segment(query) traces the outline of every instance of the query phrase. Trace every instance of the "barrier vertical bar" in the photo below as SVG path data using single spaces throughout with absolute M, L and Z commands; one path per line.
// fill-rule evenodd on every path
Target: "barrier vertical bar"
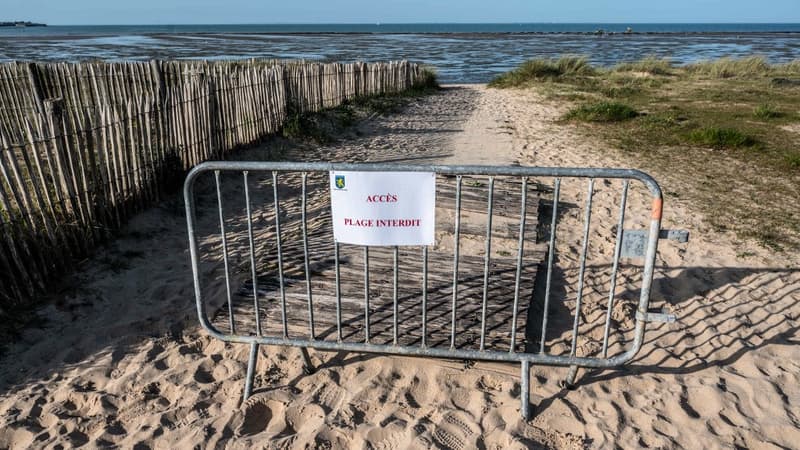
M 280 294 L 283 329 L 283 334 L 284 338 L 288 337 L 288 330 L 285 289 L 283 271 L 282 248 L 279 201 L 278 188 L 277 171 L 272 171 L 273 189 L 273 195 L 275 214 L 276 240 L 277 247 L 278 273 Z
M 588 246 L 594 183 L 594 178 L 589 178 L 586 207 L 582 246 L 579 267 L 579 276 L 576 297 L 576 308 L 571 340 L 570 355 L 572 357 L 576 356 L 578 330 L 580 322 L 580 317 L 582 306 L 582 300 L 584 284 L 584 278 Z M 566 382 L 568 386 L 574 384 L 578 369 L 576 365 L 571 365 Z
M 253 288 L 255 315 L 256 331 L 258 336 L 262 336 L 262 330 L 260 318 L 260 307 L 258 297 L 258 292 L 255 257 L 254 239 L 253 235 L 251 206 L 248 181 L 248 171 L 243 171 L 245 197 L 246 203 L 246 209 L 248 224 L 248 233 L 250 253 L 251 273 Z
M 422 296 L 422 331 L 421 346 L 424 348 L 427 344 L 427 317 L 428 283 L 428 247 L 423 245 L 423 259 L 422 264 L 423 276 L 422 283 L 423 287 Z
M 527 360 L 521 360 L 521 381 L 520 388 L 521 406 L 520 411 L 523 418 L 526 421 L 530 420 L 530 362 Z
M 644 318 L 647 314 L 651 290 L 660 230 L 663 211 L 663 199 L 659 188 L 656 184 L 655 189 L 651 188 L 653 194 L 650 226 L 647 245 L 645 250 L 644 265 L 639 302 L 637 306 L 636 318 L 634 334 L 634 340 L 629 353 L 634 354 L 639 350 L 643 342 L 646 322 Z
M 369 247 L 364 245 L 364 262 L 365 298 L 365 342 L 369 343 L 370 339 L 370 335 L 369 300 L 370 293 L 369 292 Z
M 546 334 L 548 320 L 550 293 L 551 295 L 552 274 L 554 262 L 555 243 L 557 224 L 558 206 L 560 190 L 560 178 L 555 178 L 554 182 L 554 186 L 552 214 L 550 232 L 550 236 L 548 248 L 548 259 L 545 294 L 543 310 L 542 329 L 540 344 L 540 354 L 544 354 L 545 350 Z
M 456 312 L 458 289 L 458 275 L 460 228 L 461 204 L 461 195 L 462 175 L 456 176 L 456 194 L 454 242 L 453 284 L 451 326 L 451 337 L 450 348 L 455 349 L 456 323 Z
M 340 254 L 339 243 L 335 241 L 334 245 L 335 267 L 336 299 L 337 334 L 338 343 L 342 341 L 342 326 L 341 303 L 341 291 L 340 268 Z
M 398 345 L 398 267 L 399 247 L 394 245 L 393 254 L 393 302 L 393 344 Z
M 230 329 L 232 334 L 236 334 L 234 315 L 232 303 L 232 299 L 230 283 L 230 278 L 228 252 L 225 224 L 224 222 L 223 205 L 220 183 L 220 170 L 214 171 L 219 213 L 220 227 L 225 275 L 226 291 L 228 307 Z
M 570 356 L 575 356 L 576 350 L 578 328 L 580 321 L 580 317 L 584 284 L 584 278 L 588 246 L 592 204 L 594 180 L 590 178 L 588 188 L 582 246 L 580 257 L 578 283 L 576 297 L 576 307 L 571 346 Z
M 259 346 L 259 344 L 255 343 L 251 343 L 250 348 L 246 377 L 245 382 L 245 387 L 243 397 L 243 402 L 247 400 L 251 396 L 254 382 L 255 371 Z
M 486 321 L 488 297 L 488 286 L 490 262 L 492 227 L 493 205 L 494 176 L 489 176 L 489 182 L 488 193 L 487 230 L 485 250 L 484 275 L 481 320 L 480 351 L 485 350 Z
M 620 257 L 622 241 L 626 204 L 629 185 L 629 180 L 623 180 L 623 189 L 620 202 L 620 209 L 617 227 L 616 240 L 614 256 L 610 284 L 610 289 L 604 331 L 602 353 L 603 358 L 607 357 L 608 344 L 611 316 L 614 302 L 619 261 Z
M 515 277 L 514 299 L 513 303 L 512 324 L 510 340 L 510 352 L 514 354 L 516 341 L 517 321 L 519 302 L 520 285 L 524 247 L 524 238 L 526 221 L 527 207 L 527 184 L 528 180 L 527 177 L 522 179 L 521 194 L 521 208 L 520 227 L 518 245 L 517 263 Z
M 303 240 L 304 260 L 304 267 L 306 278 L 307 290 L 306 288 L 309 318 L 310 338 L 314 341 L 315 337 L 314 314 L 313 307 L 310 266 L 308 246 L 307 217 L 307 172 L 302 172 L 301 191 L 302 196 L 301 215 Z

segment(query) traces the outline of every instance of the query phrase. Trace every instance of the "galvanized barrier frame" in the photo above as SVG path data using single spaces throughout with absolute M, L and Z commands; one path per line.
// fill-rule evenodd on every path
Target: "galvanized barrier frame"
M 301 348 L 308 373 L 313 370 L 306 348 L 331 351 L 343 351 L 470 360 L 516 362 L 521 366 L 521 414 L 526 420 L 530 418 L 530 365 L 570 366 L 567 383 L 574 382 L 578 367 L 595 368 L 612 368 L 630 361 L 639 351 L 643 342 L 646 323 L 657 319 L 648 313 L 649 301 L 661 224 L 662 208 L 662 192 L 657 182 L 649 175 L 639 170 L 608 168 L 530 167 L 517 166 L 507 167 L 489 166 L 413 165 L 378 163 L 364 164 L 315 162 L 248 162 L 222 161 L 201 163 L 189 172 L 184 185 L 184 195 L 192 270 L 198 316 L 201 325 L 211 336 L 226 342 L 249 344 L 250 350 L 244 396 L 245 401 L 251 394 L 259 345 L 277 345 Z M 351 171 L 374 172 L 379 171 L 428 172 L 457 177 L 454 259 L 454 288 L 458 280 L 459 234 L 461 191 L 461 177 L 465 175 L 489 176 L 489 186 L 485 278 L 484 282 L 481 343 L 480 350 L 454 348 L 452 340 L 450 349 L 426 347 L 424 338 L 421 347 L 397 345 L 397 328 L 395 324 L 395 341 L 392 345 L 374 344 L 367 342 L 346 342 L 341 340 L 341 333 L 337 342 L 314 339 L 313 332 L 309 339 L 261 335 L 259 314 L 255 314 L 258 335 L 227 334 L 217 329 L 209 320 L 203 299 L 199 273 L 199 257 L 196 233 L 195 201 L 193 190 L 197 177 L 206 172 L 214 172 L 216 181 L 224 248 L 226 244 L 219 181 L 219 171 L 232 171 L 244 173 L 252 276 L 256 280 L 249 192 L 246 181 L 249 172 L 272 172 L 275 201 L 277 205 L 277 175 L 281 172 L 302 172 L 302 216 L 304 240 L 306 239 L 305 226 L 306 177 L 308 172 Z M 486 276 L 488 269 L 491 240 L 492 195 L 495 176 L 515 176 L 523 179 L 520 226 L 524 231 L 526 183 L 529 177 L 554 178 L 553 227 L 556 222 L 561 178 L 582 178 L 589 179 L 585 215 L 576 308 L 570 356 L 544 354 L 544 338 L 547 326 L 547 313 L 544 314 L 540 353 L 515 352 L 513 344 L 510 351 L 485 350 L 484 345 L 487 297 Z M 611 289 L 604 333 L 602 358 L 576 356 L 576 347 L 595 178 L 624 180 L 612 273 Z M 614 290 L 619 261 L 629 180 L 638 180 L 647 187 L 652 197 L 650 222 L 647 237 L 640 297 L 635 316 L 634 338 L 630 349 L 609 359 L 607 353 L 611 309 L 615 296 Z M 549 245 L 545 305 L 547 311 L 553 262 L 555 232 L 551 232 Z M 523 234 L 521 230 L 513 314 L 517 313 Z M 282 271 L 280 243 L 280 217 L 276 214 L 279 267 Z M 339 290 L 339 245 L 335 244 L 337 295 Z M 306 271 L 308 275 L 308 242 L 304 242 Z M 397 250 L 395 246 L 395 293 L 397 288 Z M 227 255 L 225 260 L 226 280 L 229 284 Z M 423 266 L 423 283 L 427 279 L 426 262 Z M 394 319 L 397 322 L 397 303 L 395 294 Z M 427 247 L 423 247 L 423 257 L 427 263 Z M 457 301 L 457 289 L 453 289 L 453 303 Z M 516 319 L 512 326 L 512 340 L 516 331 Z M 278 272 L 282 290 L 283 274 Z M 364 252 L 367 259 L 369 248 L 365 245 Z M 285 326 L 285 300 L 282 306 Z M 423 330 L 426 325 L 423 306 Z M 313 326 L 313 310 L 309 309 Z M 336 320 L 341 328 L 341 316 Z M 368 309 L 364 320 L 369 321 Z M 368 270 L 365 281 L 368 287 Z

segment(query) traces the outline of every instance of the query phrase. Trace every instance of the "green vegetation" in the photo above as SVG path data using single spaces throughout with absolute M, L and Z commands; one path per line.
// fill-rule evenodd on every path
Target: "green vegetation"
M 667 59 L 659 58 L 652 56 L 648 56 L 641 60 L 637 61 L 618 64 L 614 69 L 617 72 L 634 72 L 655 75 L 670 75 L 673 71 L 672 63 Z
M 688 135 L 691 141 L 710 147 L 719 149 L 734 148 L 749 147 L 756 144 L 756 140 L 752 137 L 736 129 L 729 128 L 709 127 L 704 127 L 693 131 Z
M 593 74 L 595 70 L 584 57 L 572 56 L 565 56 L 557 59 L 534 59 L 526 62 L 517 68 L 511 71 L 497 77 L 489 83 L 490 87 L 504 88 L 513 87 L 519 87 L 536 81 L 566 78 L 572 76 L 580 76 Z
M 342 107 L 336 108 L 319 113 L 301 113 L 296 105 L 290 104 L 287 113 L 287 118 L 281 131 L 282 136 L 291 139 L 306 141 L 311 141 L 321 144 L 326 144 L 333 140 L 331 136 L 326 130 L 326 128 L 343 126 L 340 124 L 346 120 L 343 115 L 341 118 L 335 111 Z
M 786 152 L 784 155 L 784 162 L 786 167 L 790 169 L 800 169 L 800 154 L 793 152 Z
M 683 201 L 689 201 L 702 212 L 715 231 L 731 230 L 744 238 L 752 238 L 775 250 L 800 250 L 800 208 L 791 208 L 800 196 L 800 60 L 782 64 L 769 64 L 763 57 L 726 58 L 676 67 L 667 60 L 650 57 L 609 68 L 593 67 L 581 59 L 580 70 L 555 70 L 561 58 L 528 61 L 513 71 L 495 78 L 490 86 L 534 88 L 548 99 L 571 106 L 563 117 L 590 139 L 602 139 L 631 161 L 629 165 L 650 171 Z
M 426 66 L 422 66 L 422 72 L 421 77 L 414 83 L 411 90 L 418 93 L 425 93 L 429 90 L 438 90 L 440 86 L 439 87 L 438 80 L 438 76 L 434 68 Z
M 759 105 L 755 108 L 753 113 L 754 117 L 761 119 L 769 119 L 781 117 L 782 113 L 774 108 L 772 105 L 763 104 Z
M 310 113 L 302 113 L 297 105 L 289 105 L 287 113 L 287 119 L 282 129 L 282 136 L 291 139 L 313 142 L 319 144 L 328 144 L 336 141 L 336 135 L 355 124 L 359 118 L 367 117 L 376 114 L 384 114 L 394 112 L 406 105 L 415 98 L 434 93 L 439 90 L 436 73 L 430 68 L 425 67 L 419 80 L 408 90 L 396 93 L 360 97 L 347 101 L 336 107 Z
M 635 117 L 639 114 L 628 105 L 615 102 L 600 102 L 592 104 L 582 105 L 576 108 L 571 109 L 564 117 L 565 119 L 592 122 L 617 122 L 627 120 Z
M 685 69 L 690 73 L 708 76 L 714 78 L 748 77 L 768 75 L 774 68 L 767 62 L 765 58 L 758 56 L 753 56 L 739 59 L 731 58 L 722 58 L 711 61 L 703 61 L 687 65 Z

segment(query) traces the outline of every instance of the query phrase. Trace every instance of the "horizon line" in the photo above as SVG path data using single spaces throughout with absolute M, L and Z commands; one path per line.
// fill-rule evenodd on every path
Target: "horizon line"
M 645 21 L 641 22 L 627 21 L 614 22 L 564 21 L 530 22 L 379 22 L 272 22 L 268 23 L 254 22 L 193 23 L 55 23 L 37 22 L 33 20 L 27 19 L 25 20 L 0 20 L 0 22 L 23 22 L 44 23 L 49 26 L 186 26 L 225 25 L 265 26 L 302 25 L 369 25 L 373 26 L 392 25 L 590 25 L 594 24 L 609 25 L 732 25 L 800 25 L 800 21 L 776 22 L 759 22 L 738 22 L 730 21 L 718 22 L 696 21 L 677 21 L 657 22 Z

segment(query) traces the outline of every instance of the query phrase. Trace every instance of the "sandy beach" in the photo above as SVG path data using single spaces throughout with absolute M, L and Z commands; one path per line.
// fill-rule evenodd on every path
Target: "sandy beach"
M 794 448 L 800 440 L 800 347 L 796 346 L 800 305 L 800 261 L 796 255 L 775 253 L 726 232 L 714 231 L 700 212 L 680 194 L 689 188 L 678 177 L 630 158 L 558 121 L 565 108 L 530 90 L 498 90 L 479 85 L 449 85 L 435 95 L 419 98 L 398 113 L 374 116 L 357 124 L 332 144 L 319 146 L 272 139 L 259 148 L 238 152 L 233 159 L 268 159 L 271 151 L 290 159 L 349 161 L 396 161 L 474 164 L 640 168 L 656 178 L 666 193 L 663 227 L 690 230 L 690 243 L 661 242 L 650 307 L 678 316 L 674 324 L 650 324 L 642 351 L 627 367 L 604 371 L 581 370 L 575 390 L 562 387 L 567 368 L 533 367 L 531 379 L 533 419 L 526 423 L 519 415 L 519 367 L 512 365 L 310 351 L 318 372 L 306 376 L 297 350 L 262 347 L 253 398 L 240 405 L 248 348 L 211 339 L 199 327 L 195 307 L 183 205 L 178 195 L 135 217 L 116 240 L 80 266 L 39 313 L 42 320 L 28 328 L 0 359 L 0 448 L 318 448 L 489 448 Z M 556 255 L 565 299 L 575 286 L 580 245 L 581 208 L 567 208 L 559 222 Z M 603 183 L 596 189 L 590 260 L 613 254 L 619 191 Z M 585 284 L 590 287 L 583 322 L 597 324 L 610 281 L 607 269 L 588 270 Z M 561 187 L 564 204 L 583 205 L 586 184 L 566 183 Z M 586 328 L 579 354 L 596 352 L 601 330 Z M 636 267 L 622 267 L 620 287 L 642 277 Z M 621 323 L 632 320 L 628 302 L 620 302 L 612 314 Z M 630 204 L 648 204 L 645 190 L 632 188 Z M 632 217 L 630 227 L 641 225 L 646 218 Z M 224 306 L 221 294 L 214 306 Z

